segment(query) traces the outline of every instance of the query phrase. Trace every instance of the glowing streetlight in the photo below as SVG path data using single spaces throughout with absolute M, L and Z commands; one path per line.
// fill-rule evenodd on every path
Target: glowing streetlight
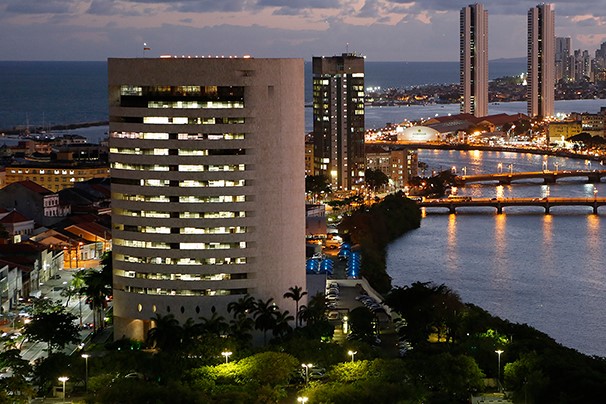
M 81 357 L 85 359 L 85 391 L 87 391 L 88 379 L 88 358 L 91 356 L 88 354 L 82 354 Z
M 545 195 L 546 200 L 550 195 L 550 189 L 548 185 L 546 188 Z
M 300 365 L 305 369 L 305 383 L 307 384 L 309 381 L 309 368 L 310 370 L 313 366 L 314 365 L 310 363 L 308 364 L 303 363 L 305 364 Z
M 556 173 L 558 171 L 559 163 L 555 162 L 557 163 L 554 163 Z
M 513 163 L 509 163 L 508 166 L 510 174 L 514 173 L 513 172 Z
M 501 350 L 496 350 L 495 353 L 497 353 L 498 357 L 498 373 L 497 384 L 499 388 L 499 392 L 500 390 L 500 366 L 501 368 L 500 361 L 501 354 L 505 351 Z
M 591 162 L 590 160 L 586 160 L 585 164 L 587 165 L 589 170 L 591 170 Z
M 547 171 L 548 167 L 548 164 L 546 160 L 542 162 L 542 167 L 543 171 Z
M 466 167 L 462 167 L 463 174 L 466 176 L 467 174 L 467 169 Z
M 65 401 L 66 393 L 66 383 L 69 379 L 68 377 L 64 376 L 60 377 L 57 379 L 62 382 L 62 401 Z
M 225 361 L 226 365 L 227 364 L 229 360 L 229 358 L 232 354 L 232 352 L 228 351 L 224 351 L 220 354 L 223 355 L 225 358 L 226 363 Z
M 498 172 L 498 173 L 502 173 L 502 168 L 503 166 L 501 162 L 499 162 L 497 166 Z
M 308 397 L 302 396 L 301 396 L 297 398 L 297 402 L 302 403 L 306 403 L 308 401 Z
M 354 362 L 355 358 L 355 353 L 356 355 L 357 351 L 350 351 L 352 350 L 348 351 L 348 355 L 352 356 L 351 357 L 351 361 Z
M 593 187 L 594 201 L 597 201 L 597 198 L 598 190 L 595 186 Z

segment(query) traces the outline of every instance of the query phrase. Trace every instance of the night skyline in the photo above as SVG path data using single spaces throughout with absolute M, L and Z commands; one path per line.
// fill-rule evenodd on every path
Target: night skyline
M 259 0 L 200 1 L 124 0 L 51 0 L 43 2 L 32 0 L 0 0 L 0 52 L 2 60 L 105 60 L 109 57 L 142 57 L 144 43 L 151 47 L 146 56 L 153 57 L 165 54 L 178 55 L 251 55 L 255 57 L 296 57 L 308 60 L 315 55 L 330 55 L 348 51 L 365 55 L 369 61 L 458 61 L 459 46 L 458 29 L 460 8 L 474 2 L 437 0 L 407 3 L 403 0 Z M 489 59 L 524 57 L 526 50 L 526 14 L 528 9 L 537 5 L 537 1 L 517 1 L 504 4 L 493 0 L 482 2 L 489 14 Z M 572 49 L 587 49 L 592 53 L 606 38 L 606 0 L 569 3 L 553 1 L 556 18 L 555 36 L 571 37 Z

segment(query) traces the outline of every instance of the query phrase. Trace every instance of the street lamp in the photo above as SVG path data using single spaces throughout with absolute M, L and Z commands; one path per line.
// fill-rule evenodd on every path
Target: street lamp
M 467 168 L 466 167 L 462 167 L 462 170 L 465 176 L 467 175 Z
M 91 356 L 88 354 L 82 354 L 81 357 L 85 359 L 85 391 L 89 391 L 87 390 L 88 380 L 88 358 Z
M 229 360 L 229 358 L 232 354 L 232 352 L 228 351 L 224 351 L 221 353 L 225 358 L 226 363 L 225 361 L 226 365 L 227 364 Z
M 547 161 L 543 161 L 542 163 L 542 167 L 543 171 L 547 171 L 548 167 L 548 165 Z
M 548 185 L 546 188 L 545 195 L 546 200 L 550 195 L 550 188 Z
M 597 196 L 598 190 L 595 186 L 593 187 L 594 201 L 597 201 Z
M 510 174 L 514 173 L 513 172 L 513 163 L 509 163 L 508 165 Z
M 69 379 L 68 377 L 64 376 L 60 377 L 57 379 L 62 382 L 62 401 L 65 401 L 66 395 L 66 381 L 70 380 Z
M 498 173 L 502 173 L 502 168 L 503 166 L 501 162 L 499 162 L 497 166 L 498 170 Z
M 297 402 L 302 403 L 306 403 L 308 401 L 308 397 L 302 396 L 301 396 L 297 398 Z
M 309 368 L 310 370 L 313 366 L 314 365 L 310 363 L 308 364 L 303 363 L 305 364 L 300 365 L 305 369 L 305 383 L 307 384 L 309 381 Z
M 348 351 L 348 353 L 351 357 L 351 361 L 354 362 L 355 357 L 355 353 L 356 355 L 357 351 L 350 351 L 352 350 Z
M 555 168 L 556 173 L 558 171 L 559 163 L 555 162 L 554 164 Z
M 497 353 L 498 357 L 498 370 L 497 385 L 500 392 L 500 360 L 501 354 L 505 351 L 499 350 L 494 351 Z

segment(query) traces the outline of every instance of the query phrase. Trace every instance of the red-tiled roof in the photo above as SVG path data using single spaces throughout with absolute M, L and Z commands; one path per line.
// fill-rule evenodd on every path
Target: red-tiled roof
M 14 210 L 1 219 L 0 218 L 0 223 L 7 224 L 12 223 L 12 224 L 16 223 L 20 223 L 34 220 L 30 219 L 18 212 Z
M 23 180 L 25 181 L 20 181 L 13 184 L 18 184 L 34 192 L 45 195 L 49 194 L 53 194 L 54 193 L 50 190 L 30 180 Z

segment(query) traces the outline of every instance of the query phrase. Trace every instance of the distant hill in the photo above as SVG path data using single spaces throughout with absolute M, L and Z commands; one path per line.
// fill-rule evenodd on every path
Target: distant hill
M 527 57 L 518 57 L 514 58 L 501 58 L 488 61 L 491 63 L 493 62 L 500 63 L 526 63 L 527 61 Z

